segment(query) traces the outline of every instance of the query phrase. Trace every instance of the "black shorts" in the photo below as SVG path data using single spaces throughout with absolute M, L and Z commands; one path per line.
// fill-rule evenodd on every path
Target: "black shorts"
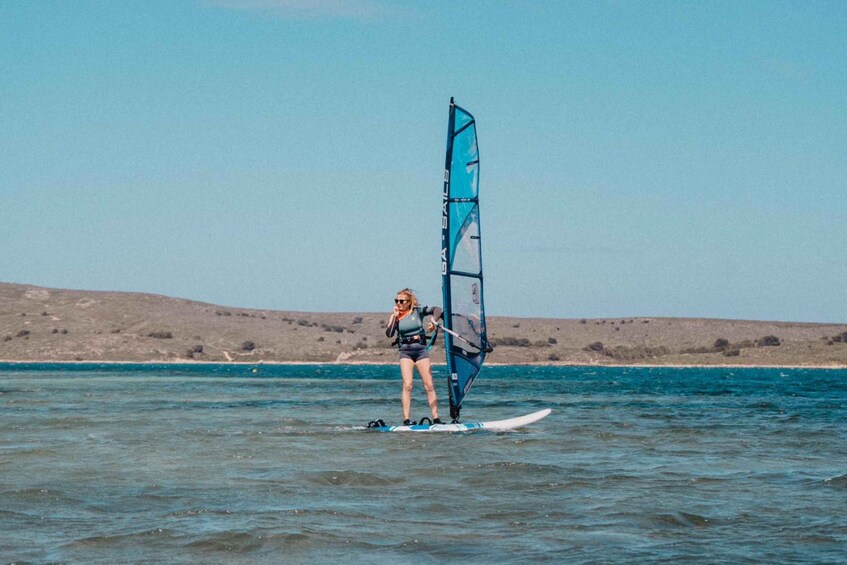
M 400 346 L 399 353 L 400 359 L 409 359 L 415 362 L 424 359 L 429 359 L 429 352 L 424 344 L 417 343 L 410 344 L 404 344 Z

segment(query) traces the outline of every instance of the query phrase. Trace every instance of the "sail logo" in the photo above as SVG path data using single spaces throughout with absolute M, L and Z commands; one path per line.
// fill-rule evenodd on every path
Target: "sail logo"
M 471 299 L 473 303 L 479 305 L 480 303 L 479 288 L 477 283 L 473 283 L 471 286 Z
M 448 212 L 449 190 L 449 181 L 450 173 L 449 169 L 445 169 L 442 208 L 442 231 L 447 230 L 448 226 Z M 442 233 L 441 266 L 441 274 L 446 276 L 448 267 L 447 260 L 446 234 Z

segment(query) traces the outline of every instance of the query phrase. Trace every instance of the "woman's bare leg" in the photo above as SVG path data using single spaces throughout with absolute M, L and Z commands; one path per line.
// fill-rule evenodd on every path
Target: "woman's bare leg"
M 413 375 L 414 363 L 411 359 L 403 358 L 400 361 L 400 365 L 402 381 L 401 403 L 404 420 L 409 419 L 412 387 L 413 383 Z
M 421 359 L 415 364 L 417 368 L 422 380 L 433 419 L 438 418 L 437 396 L 433 384 L 432 372 L 430 359 Z

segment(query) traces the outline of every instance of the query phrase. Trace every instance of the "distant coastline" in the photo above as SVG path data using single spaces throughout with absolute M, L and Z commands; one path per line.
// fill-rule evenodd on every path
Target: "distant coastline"
M 134 293 L 56 289 L 0 282 L 0 363 L 64 362 L 69 363 L 157 363 L 180 364 L 212 363 L 269 364 L 396 364 L 397 354 L 384 334 L 385 313 L 314 313 L 234 308 L 166 296 Z M 592 319 L 515 318 L 493 316 L 488 319 L 489 337 L 496 346 L 487 363 L 491 365 L 571 366 L 694 367 L 847 368 L 847 324 L 827 324 L 686 318 L 633 317 Z M 437 365 L 444 358 L 439 340 L 431 355 Z

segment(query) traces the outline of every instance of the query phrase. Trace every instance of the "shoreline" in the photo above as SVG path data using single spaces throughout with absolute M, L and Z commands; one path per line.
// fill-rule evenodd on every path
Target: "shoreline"
M 397 365 L 397 361 L 389 362 L 369 362 L 365 361 L 339 362 L 291 361 L 265 361 L 261 360 L 253 362 L 239 361 L 156 360 L 136 361 L 92 360 L 17 360 L 0 359 L 0 365 L 46 364 L 59 365 L 140 365 L 191 366 L 216 365 L 228 365 L 248 367 L 263 366 L 386 366 Z M 485 367 L 551 367 L 574 368 L 616 368 L 627 369 L 631 368 L 708 369 L 782 369 L 797 370 L 801 369 L 824 370 L 847 370 L 847 365 L 840 364 L 814 365 L 758 364 L 646 364 L 640 363 L 622 364 L 573 363 L 528 362 L 524 363 L 487 363 Z M 431 364 L 437 367 L 445 367 L 445 362 Z

